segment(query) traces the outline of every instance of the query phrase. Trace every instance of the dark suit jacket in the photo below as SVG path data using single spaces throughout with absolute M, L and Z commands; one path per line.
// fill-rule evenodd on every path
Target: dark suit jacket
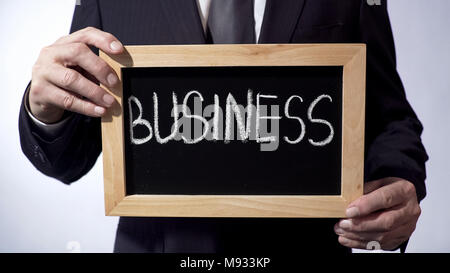
M 365 0 L 267 0 L 259 43 L 367 43 L 367 100 L 365 158 L 365 181 L 391 176 L 400 177 L 415 183 L 419 200 L 425 197 L 425 163 L 427 156 L 420 138 L 422 126 L 406 99 L 404 90 L 397 71 L 394 44 L 385 0 L 378 6 L 369 6 Z M 339 245 L 333 231 L 334 219 L 253 219 L 141 218 L 122 217 L 118 226 L 115 251 L 124 252 L 240 252 L 245 251 L 268 252 L 279 252 L 294 246 L 300 251 L 349 251 Z M 206 43 L 195 0 L 83 0 L 82 5 L 75 8 L 71 32 L 93 25 L 113 34 L 125 45 L 150 44 L 199 44 Z M 31 162 L 43 173 L 68 184 L 79 179 L 92 168 L 102 150 L 99 119 L 74 114 L 61 135 L 51 139 L 39 132 L 27 114 L 23 103 L 20 113 L 19 124 L 22 149 Z

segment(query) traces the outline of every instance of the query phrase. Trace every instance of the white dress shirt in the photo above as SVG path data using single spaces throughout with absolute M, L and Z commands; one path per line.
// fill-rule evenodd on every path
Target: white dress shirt
M 256 41 L 258 41 L 262 24 L 264 13 L 265 8 L 266 0 L 254 0 L 254 11 L 255 29 Z M 204 31 L 206 31 L 206 24 L 208 19 L 209 9 L 211 1 L 212 0 L 197 0 L 199 11 L 199 15 L 200 15 Z
M 36 118 L 30 113 L 29 109 L 27 109 L 28 114 L 40 130 L 46 134 L 51 137 L 57 136 L 63 127 L 70 117 L 56 123 L 52 124 L 47 124 L 40 121 Z M 254 11 L 255 29 L 255 33 L 256 41 L 260 40 L 259 39 L 264 13 L 266 2 L 266 0 L 254 0 Z M 206 31 L 206 25 L 208 18 L 210 4 L 212 0 L 197 0 L 199 11 L 199 13 L 204 31 Z

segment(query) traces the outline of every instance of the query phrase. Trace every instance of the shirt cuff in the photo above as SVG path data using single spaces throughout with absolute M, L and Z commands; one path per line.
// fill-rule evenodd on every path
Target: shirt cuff
M 64 115 L 62 120 L 58 122 L 50 124 L 45 123 L 39 120 L 35 117 L 33 115 L 29 109 L 29 99 L 28 101 L 29 90 L 30 86 L 29 85 L 26 91 L 26 95 L 24 96 L 25 102 L 24 100 L 24 105 L 27 113 L 30 118 L 36 126 L 40 133 L 51 138 L 58 136 L 64 129 L 64 125 L 65 125 L 72 115 L 73 114 Z

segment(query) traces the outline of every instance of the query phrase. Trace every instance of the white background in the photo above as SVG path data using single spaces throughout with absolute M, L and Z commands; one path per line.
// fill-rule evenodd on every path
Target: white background
M 9 1 L 1 0 L 0 5 L 0 75 L 2 102 L 0 114 L 0 252 L 69 252 L 75 248 L 85 252 L 112 252 L 118 217 L 104 217 L 102 170 L 101 157 L 91 172 L 70 187 L 39 173 L 21 152 L 18 131 L 18 113 L 23 92 L 31 76 L 31 68 L 42 47 L 51 43 L 59 37 L 68 34 L 75 0 L 21 0 Z M 450 20 L 448 15 L 450 0 L 396 0 L 389 2 L 389 10 L 396 43 L 398 68 L 406 89 L 408 98 L 425 127 L 423 140 L 430 157 L 427 166 L 428 176 L 427 183 L 428 195 L 421 204 L 423 212 L 408 247 L 408 252 L 450 252 L 450 182 L 449 144 L 450 126 L 450 34 Z

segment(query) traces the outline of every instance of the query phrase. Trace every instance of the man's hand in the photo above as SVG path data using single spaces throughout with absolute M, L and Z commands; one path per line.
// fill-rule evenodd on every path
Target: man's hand
M 383 250 L 393 250 L 408 239 L 415 229 L 417 221 L 421 213 L 416 194 L 415 186 L 411 182 L 398 178 L 385 178 L 364 184 L 364 195 L 350 204 L 346 212 L 348 219 L 341 220 L 335 226 L 335 231 L 338 236 L 338 240 L 340 244 L 352 248 L 366 249 L 367 243 L 371 241 L 377 241 Z
M 29 96 L 30 111 L 38 119 L 47 123 L 53 123 L 60 120 L 65 110 L 71 111 L 94 117 L 102 116 L 105 112 L 114 102 L 114 98 L 94 82 L 97 80 L 106 86 L 111 87 L 118 83 L 118 78 L 114 71 L 101 59 L 90 50 L 88 45 L 94 46 L 110 54 L 117 54 L 123 52 L 123 46 L 113 35 L 94 28 L 88 27 L 59 39 L 53 44 L 42 49 L 32 71 L 32 79 Z

